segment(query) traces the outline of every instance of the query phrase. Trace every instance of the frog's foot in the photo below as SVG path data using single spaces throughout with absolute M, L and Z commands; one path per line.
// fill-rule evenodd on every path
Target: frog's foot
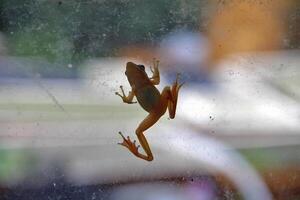
M 153 68 L 151 65 L 150 68 L 151 71 L 154 75 L 155 68 L 158 68 L 159 62 L 160 61 L 155 58 L 153 58 Z
M 153 62 L 153 66 L 154 67 L 150 66 L 150 69 L 152 73 L 152 77 L 150 79 L 152 83 L 152 84 L 157 85 L 160 83 L 160 76 L 158 67 L 159 63 L 159 60 L 156 60 L 154 57 Z
M 119 92 L 115 92 L 115 94 L 121 97 L 123 101 L 125 96 L 126 97 L 122 84 L 120 87 L 122 94 L 122 96 Z
M 119 133 L 123 139 L 123 142 L 119 143 L 118 144 L 123 146 L 129 149 L 134 155 L 138 156 L 139 154 L 138 149 L 140 146 L 141 145 L 136 145 L 136 141 L 134 140 L 133 142 L 131 141 L 129 136 L 127 136 L 127 139 L 125 138 L 121 132 L 119 132 Z

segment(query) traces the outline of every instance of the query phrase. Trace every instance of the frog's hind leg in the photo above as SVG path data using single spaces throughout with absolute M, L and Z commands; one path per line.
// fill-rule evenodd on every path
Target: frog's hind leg
M 147 155 L 140 154 L 139 152 L 137 156 L 148 161 L 152 161 L 153 160 L 153 156 L 150 147 L 144 134 L 144 132 L 152 126 L 160 119 L 161 115 L 158 114 L 154 112 L 150 113 L 149 114 L 142 122 L 141 122 L 136 130 L 136 134 L 140 143 L 146 154 Z
M 141 122 L 136 130 L 136 134 L 140 143 L 146 154 L 146 155 L 143 154 L 138 151 L 139 145 L 137 147 L 134 140 L 133 143 L 128 136 L 127 139 L 119 132 L 123 139 L 123 142 L 118 144 L 126 147 L 127 148 L 136 156 L 140 158 L 148 161 L 152 161 L 153 159 L 153 155 L 151 151 L 150 147 L 145 136 L 144 137 L 144 132 L 157 122 L 161 116 L 162 115 L 158 115 L 155 113 L 151 113 Z
M 178 94 L 180 89 L 184 83 L 179 84 L 178 82 L 179 76 L 181 74 L 177 74 L 175 82 L 173 84 L 171 89 L 170 90 L 170 95 L 169 99 L 168 104 L 169 117 L 172 119 L 175 118 L 177 103 L 178 98 Z

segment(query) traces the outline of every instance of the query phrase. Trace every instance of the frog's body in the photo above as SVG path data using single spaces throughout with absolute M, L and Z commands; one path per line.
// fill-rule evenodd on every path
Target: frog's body
M 142 108 L 148 112 L 150 112 L 154 109 L 156 105 L 160 103 L 160 93 L 157 88 L 152 85 L 150 85 L 143 87 L 136 91 L 137 92 L 135 96 L 136 96 L 138 102 L 141 106 Z
M 125 94 L 122 86 L 120 86 L 123 95 L 116 92 L 116 94 L 122 98 L 123 102 L 130 104 L 137 103 L 132 101 L 135 95 L 138 102 L 144 110 L 146 110 L 149 114 L 141 123 L 136 130 L 136 133 L 141 144 L 143 148 L 147 155 L 144 155 L 138 152 L 139 146 L 135 146 L 135 141 L 132 143 L 129 137 L 125 138 L 120 131 L 120 133 L 123 138 L 123 143 L 118 143 L 126 147 L 136 156 L 149 161 L 153 161 L 153 156 L 147 141 L 143 133 L 146 130 L 156 123 L 162 115 L 166 112 L 168 107 L 170 117 L 172 120 L 175 116 L 177 101 L 178 94 L 179 90 L 182 85 L 178 85 L 178 75 L 175 82 L 172 87 L 165 87 L 161 94 L 158 90 L 154 85 L 158 85 L 160 81 L 158 66 L 158 61 L 154 60 L 154 70 L 151 69 L 153 75 L 150 79 L 146 74 L 144 65 L 137 65 L 129 61 L 126 65 L 126 69 L 125 73 L 128 79 L 130 85 L 132 90 L 127 97 Z

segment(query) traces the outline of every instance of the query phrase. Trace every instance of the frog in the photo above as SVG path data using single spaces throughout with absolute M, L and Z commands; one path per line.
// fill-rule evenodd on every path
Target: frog
M 158 68 L 159 60 L 153 59 L 153 66 L 149 66 L 153 76 L 149 77 L 146 72 L 145 66 L 140 64 L 136 64 L 132 62 L 127 62 L 126 67 L 125 74 L 127 77 L 129 84 L 131 88 L 127 96 L 122 85 L 120 87 L 121 93 L 117 92 L 115 94 L 120 97 L 124 103 L 129 104 L 133 104 L 138 103 L 148 114 L 144 120 L 139 124 L 135 131 L 137 137 L 140 145 L 136 145 L 136 140 L 132 140 L 129 136 L 125 137 L 120 130 L 119 133 L 123 140 L 123 141 L 118 144 L 127 148 L 132 154 L 141 159 L 148 161 L 152 161 L 154 157 L 148 142 L 145 136 L 145 131 L 154 125 L 165 113 L 168 109 L 169 115 L 169 119 L 174 119 L 175 117 L 179 91 L 184 83 L 179 84 L 179 78 L 180 74 L 177 72 L 176 78 L 172 86 L 165 86 L 161 93 L 157 88 L 156 85 L 159 85 L 160 81 L 160 73 Z M 144 149 L 144 154 L 139 151 L 140 146 Z M 135 96 L 137 101 L 133 101 Z

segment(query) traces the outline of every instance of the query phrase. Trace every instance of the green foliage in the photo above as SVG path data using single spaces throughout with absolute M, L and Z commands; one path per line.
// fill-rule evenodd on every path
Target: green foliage
M 29 152 L 25 151 L 17 150 L 8 151 L 6 150 L 0 149 L 0 161 L 1 159 L 0 168 L 0 179 L 1 181 L 8 182 L 17 181 L 17 177 L 18 178 L 22 179 L 34 169 L 36 163 L 35 160 L 34 156 L 32 156 Z
M 161 37 L 177 27 L 197 28 L 198 22 L 199 1 L 193 0 L 189 1 L 177 0 L 161 0 L 157 1 L 145 0 L 66 0 L 2 0 L 0 4 L 1 8 L 1 22 L 2 29 L 8 36 L 11 54 L 19 56 L 33 56 L 45 58 L 51 62 L 66 64 L 67 63 L 77 63 L 89 57 L 108 56 L 115 56 L 118 49 L 129 44 L 137 44 L 142 43 L 155 44 Z

